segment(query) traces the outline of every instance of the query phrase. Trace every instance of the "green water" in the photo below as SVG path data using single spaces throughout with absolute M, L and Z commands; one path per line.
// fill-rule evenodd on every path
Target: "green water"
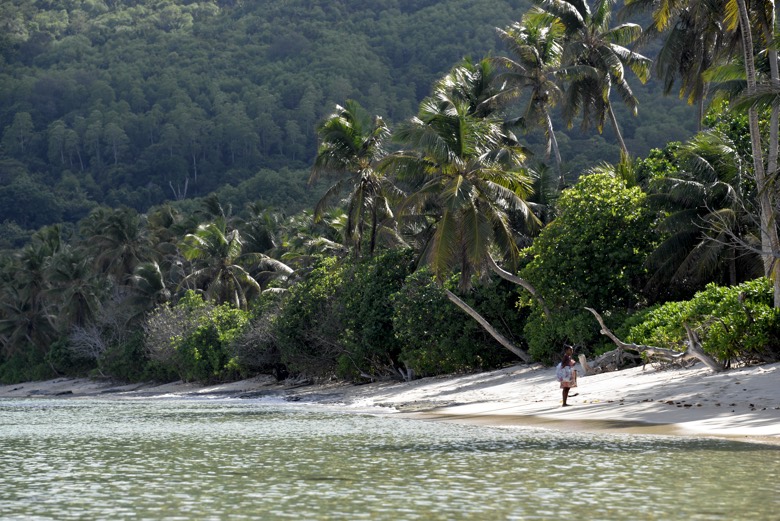
M 651 436 L 561 433 L 536 429 L 486 427 L 403 419 L 387 414 L 344 413 L 321 406 L 236 400 L 114 401 L 30 400 L 0 400 L 0 519 L 46 520 L 95 519 L 235 520 L 248 519 L 492 520 L 549 519 L 586 520 L 780 520 L 780 448 L 724 441 Z

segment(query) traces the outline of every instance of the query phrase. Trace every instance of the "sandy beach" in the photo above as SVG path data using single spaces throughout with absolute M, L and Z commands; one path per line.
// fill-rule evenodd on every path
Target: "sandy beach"
M 318 403 L 355 411 L 379 410 L 430 421 L 451 421 L 495 425 L 523 425 L 560 430 L 721 437 L 739 440 L 780 444 L 780 364 L 747 367 L 714 374 L 700 363 L 691 368 L 661 370 L 650 366 L 580 377 L 576 396 L 568 398 L 571 407 L 561 408 L 561 393 L 552 368 L 518 365 L 494 371 L 456 376 L 424 378 L 408 382 L 379 382 L 361 385 L 330 383 L 303 385 L 278 383 L 271 377 L 259 377 L 227 384 L 208 386 L 179 382 L 161 385 L 151 383 L 126 385 L 96 380 L 63 378 L 39 382 L 0 386 L 0 398 L 58 398 L 153 399 L 199 397 L 258 398 L 271 396 L 293 401 Z

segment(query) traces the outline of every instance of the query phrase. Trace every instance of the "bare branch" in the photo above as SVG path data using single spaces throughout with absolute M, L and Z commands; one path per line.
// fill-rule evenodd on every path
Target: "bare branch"
M 592 308 L 586 307 L 595 317 L 601 326 L 601 333 L 610 338 L 619 348 L 643 353 L 649 356 L 653 356 L 672 361 L 680 361 L 688 359 L 696 359 L 701 361 L 714 372 L 720 372 L 724 370 L 724 366 L 708 355 L 702 350 L 700 342 L 697 335 L 691 330 L 687 324 L 684 324 L 688 337 L 688 342 L 685 351 L 681 352 L 675 351 L 671 349 L 625 342 L 619 339 L 605 324 L 600 314 Z

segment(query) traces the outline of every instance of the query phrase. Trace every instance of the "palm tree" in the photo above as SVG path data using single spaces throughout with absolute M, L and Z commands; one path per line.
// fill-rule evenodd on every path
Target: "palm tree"
M 95 266 L 100 272 L 112 276 L 120 285 L 124 285 L 130 278 L 138 264 L 155 259 L 151 242 L 147 234 L 140 217 L 135 210 L 128 208 L 113 209 L 99 208 L 92 212 L 81 222 L 81 233 L 86 238 L 88 250 L 93 254 Z
M 55 313 L 48 301 L 47 292 L 50 287 L 48 276 L 48 267 L 52 258 L 62 247 L 62 228 L 58 225 L 43 228 L 33 235 L 29 244 L 13 258 L 7 258 L 0 272 L 3 276 L 0 285 L 0 344 L 6 354 L 17 352 L 22 349 L 31 347 L 42 352 L 46 351 L 56 335 L 55 324 Z
M 368 239 L 369 255 L 373 254 L 377 241 L 379 229 L 383 221 L 392 221 L 393 217 L 390 201 L 401 194 L 385 176 L 375 169 L 376 164 L 385 155 L 384 144 L 389 135 L 389 129 L 380 116 L 372 118 L 356 101 L 348 100 L 344 107 L 337 105 L 335 111 L 317 129 L 320 140 L 320 146 L 311 172 L 310 183 L 317 181 L 322 174 L 334 175 L 339 179 L 326 192 L 316 206 L 314 214 L 315 220 L 321 219 L 326 210 L 345 189 L 350 190 L 346 202 L 347 223 L 345 230 L 345 242 L 353 247 L 356 255 L 360 256 L 366 226 L 369 226 Z
M 418 116 L 397 130 L 396 138 L 411 147 L 410 151 L 399 153 L 391 159 L 392 165 L 403 178 L 417 185 L 416 190 L 407 198 L 404 208 L 412 213 L 425 215 L 434 220 L 431 227 L 434 231 L 427 243 L 423 256 L 431 266 L 434 273 L 441 281 L 452 270 L 460 272 L 462 285 L 468 286 L 471 276 L 485 269 L 491 246 L 497 246 L 511 262 L 517 260 L 518 252 L 513 231 L 509 226 L 508 211 L 519 211 L 533 221 L 533 216 L 525 200 L 530 191 L 530 179 L 521 167 L 526 157 L 513 135 L 507 133 L 500 120 L 473 117 L 466 104 L 447 98 L 446 92 L 438 92 L 436 96 L 423 101 Z
M 771 122 L 774 126 L 770 131 L 770 139 L 767 166 L 764 162 L 757 106 L 751 105 L 748 112 L 753 160 L 754 173 L 758 195 L 759 214 L 761 223 L 761 242 L 764 259 L 765 275 L 774 280 L 774 306 L 780 309 L 780 238 L 778 231 L 776 210 L 777 194 L 776 185 L 779 147 L 778 122 L 780 122 L 780 107 L 773 107 Z M 751 17 L 746 0 L 736 0 L 728 3 L 727 18 L 731 20 L 731 27 L 739 30 L 742 41 L 742 50 L 747 82 L 746 96 L 753 97 L 758 93 L 758 79 L 755 65 Z M 759 2 L 759 28 L 763 30 L 770 60 L 771 86 L 776 89 L 780 87 L 780 75 L 778 71 L 777 52 L 774 42 L 774 27 L 775 21 L 774 2 Z M 765 8 L 771 4 L 771 9 Z
M 516 59 L 501 57 L 495 59 L 500 71 L 497 76 L 499 80 L 507 82 L 502 89 L 505 95 L 522 98 L 525 104 L 521 117 L 518 121 L 524 127 L 542 127 L 547 141 L 547 157 L 553 156 L 555 172 L 559 179 L 559 188 L 563 187 L 565 183 L 562 171 L 560 154 L 550 111 L 562 97 L 560 85 L 565 74 L 561 62 L 563 51 L 562 42 L 564 27 L 559 19 L 537 8 L 535 8 L 523 15 L 522 20 L 504 29 L 497 28 L 498 34 Z
M 130 279 L 130 293 L 125 303 L 131 310 L 130 320 L 135 320 L 141 318 L 156 307 L 169 301 L 172 296 L 167 286 L 164 274 L 156 261 L 140 263 L 135 269 Z
M 629 68 L 643 84 L 649 77 L 649 59 L 625 47 L 637 41 L 642 33 L 640 25 L 628 23 L 610 28 L 612 10 L 615 0 L 596 0 L 592 10 L 584 0 L 536 0 L 541 8 L 548 14 L 556 17 L 564 26 L 564 42 L 562 64 L 569 68 L 569 80 L 565 93 L 563 108 L 564 121 L 570 126 L 577 115 L 582 114 L 582 127 L 585 131 L 593 122 L 601 133 L 608 118 L 624 155 L 629 155 L 619 127 L 610 99 L 613 89 L 635 115 L 639 104 L 627 80 L 625 68 Z
M 774 280 L 774 307 L 780 307 L 780 238 L 777 227 L 776 203 L 777 195 L 775 180 L 780 152 L 780 104 L 774 102 L 770 124 L 770 131 L 765 164 L 757 110 L 757 106 L 766 101 L 766 93 L 773 99 L 780 90 L 780 68 L 775 37 L 776 16 L 774 2 L 770 0 L 748 3 L 744 0 L 732 0 L 694 3 L 695 11 L 689 3 L 678 0 L 667 0 L 657 3 L 646 0 L 634 0 L 641 7 L 652 6 L 654 22 L 659 29 L 670 26 L 676 14 L 681 21 L 691 18 L 697 23 L 691 23 L 691 38 L 705 41 L 720 42 L 711 35 L 719 35 L 720 28 L 713 28 L 712 24 L 723 24 L 727 38 L 733 38 L 723 48 L 721 59 L 729 60 L 735 51 L 740 51 L 745 83 L 745 96 L 749 101 L 748 114 L 753 160 L 753 175 L 757 184 L 761 240 L 764 262 L 765 275 Z M 756 49 L 754 43 L 758 43 L 758 48 L 765 50 L 769 72 L 769 80 L 764 87 L 760 83 L 754 53 Z M 670 51 L 671 60 L 679 59 L 683 63 L 683 57 L 677 58 L 676 53 L 690 52 L 692 48 L 678 46 Z M 697 69 L 703 64 L 692 63 Z M 735 36 L 739 44 L 734 43 Z M 758 39 L 753 38 L 757 32 Z
M 741 188 L 749 168 L 750 160 L 742 157 L 736 145 L 723 133 L 713 130 L 697 134 L 681 151 L 682 170 L 677 176 L 660 179 L 652 183 L 653 199 L 668 214 L 660 226 L 666 237 L 647 260 L 654 272 L 647 287 L 668 287 L 672 285 L 692 289 L 698 288 L 711 281 L 733 285 L 761 275 L 761 260 L 756 254 L 738 254 L 738 244 L 759 242 L 751 225 L 744 195 Z
M 623 11 L 628 14 L 652 11 L 652 21 L 643 33 L 643 41 L 663 36 L 663 44 L 657 56 L 655 64 L 655 72 L 663 84 L 665 94 L 669 94 L 676 83 L 680 83 L 679 94 L 681 98 L 686 98 L 689 104 L 697 103 L 698 107 L 700 130 L 705 111 L 705 102 L 709 89 L 709 81 L 706 77 L 707 70 L 717 63 L 723 50 L 731 45 L 722 17 L 725 2 L 720 1 L 661 0 L 627 0 Z
M 259 253 L 243 253 L 243 245 L 238 229 L 227 230 L 225 220 L 219 217 L 216 221 L 198 226 L 196 231 L 185 236 L 180 245 L 183 256 L 193 263 L 193 270 L 182 280 L 182 285 L 192 285 L 203 290 L 207 298 L 219 302 L 229 302 L 238 308 L 246 309 L 249 296 L 260 293 L 262 289 L 260 285 L 250 273 L 251 265 L 260 265 L 286 276 L 292 273 L 291 269 L 284 264 Z
M 94 261 L 85 252 L 66 245 L 60 249 L 51 259 L 47 267 L 47 276 L 50 286 L 46 292 L 47 298 L 51 300 L 52 312 L 56 309 L 57 320 L 60 331 L 66 331 L 72 327 L 86 324 L 98 310 L 102 301 L 109 295 L 110 285 L 108 280 L 102 277 L 96 277 L 93 268 Z
M 280 231 L 283 223 L 284 217 L 281 213 L 268 208 L 264 208 L 256 203 L 252 203 L 247 206 L 249 218 L 239 221 L 239 226 L 246 246 L 249 251 L 268 253 L 280 247 L 281 243 L 279 236 Z
M 409 148 L 388 158 L 386 166 L 415 188 L 402 206 L 405 212 L 425 221 L 430 232 L 426 234 L 421 259 L 429 265 L 437 279 L 442 282 L 449 273 L 459 272 L 462 289 L 468 287 L 472 277 L 491 270 L 535 292 L 525 281 L 500 268 L 493 257 L 493 252 L 499 252 L 514 265 L 519 253 L 510 219 L 512 213 L 517 212 L 530 221 L 537 221 L 526 202 L 532 181 L 523 167 L 526 153 L 497 116 L 479 117 L 475 115 L 474 105 L 456 91 L 454 95 L 447 81 L 438 83 L 433 96 L 422 101 L 418 115 L 399 129 L 394 137 Z M 500 342 L 523 360 L 528 360 L 528 355 L 516 347 L 493 328 L 474 310 L 450 291 L 445 290 L 449 299 L 478 321 Z

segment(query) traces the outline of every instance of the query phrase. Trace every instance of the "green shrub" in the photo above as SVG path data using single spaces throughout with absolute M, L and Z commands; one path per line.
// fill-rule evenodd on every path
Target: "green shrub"
M 239 372 L 238 364 L 230 355 L 229 347 L 233 342 L 246 328 L 249 322 L 249 312 L 233 308 L 229 303 L 217 306 L 204 302 L 201 296 L 189 290 L 175 306 L 162 306 L 147 319 L 144 343 L 152 362 L 148 372 L 163 375 L 176 373 L 181 380 L 188 381 L 210 382 L 229 380 L 238 376 Z
M 212 308 L 201 316 L 194 331 L 177 342 L 175 346 L 177 360 L 181 378 L 185 381 L 214 382 L 234 379 L 239 375 L 238 364 L 230 356 L 228 347 L 235 338 L 242 332 L 249 322 L 249 317 L 247 312 L 231 307 L 228 303 Z
M 585 354 L 591 354 L 601 349 L 602 345 L 609 341 L 600 336 L 598 324 L 594 318 L 588 311 L 583 309 L 580 313 L 575 310 L 566 310 L 556 311 L 552 319 L 548 319 L 540 312 L 535 312 L 529 319 L 524 329 L 529 348 L 529 353 L 534 361 L 547 365 L 553 365 L 560 361 L 561 353 L 566 345 L 578 346 Z
M 780 359 L 780 310 L 772 308 L 773 290 L 771 281 L 762 278 L 731 287 L 723 287 L 711 284 L 688 301 L 667 303 L 647 310 L 627 322 L 628 333 L 627 340 L 635 343 L 684 350 L 687 337 L 684 327 L 685 323 L 696 331 L 702 343 L 702 348 L 709 354 L 722 361 L 765 362 Z
M 418 375 L 433 375 L 492 368 L 513 360 L 514 356 L 485 332 L 478 323 L 449 301 L 443 291 L 436 283 L 427 269 L 422 269 L 409 276 L 400 291 L 393 296 L 393 331 L 401 346 L 400 360 Z M 515 324 L 517 316 L 512 303 L 516 296 L 513 289 L 496 282 L 488 286 L 479 286 L 463 299 L 478 311 L 507 337 L 512 338 L 512 328 L 503 327 L 502 322 Z M 504 314 L 503 320 L 495 314 L 496 291 L 509 303 L 501 307 Z M 517 325 L 515 331 L 521 329 Z
M 45 359 L 44 355 L 34 349 L 28 349 L 23 351 L 18 352 L 6 357 L 0 357 L 0 383 L 5 384 L 15 384 L 30 381 L 37 381 L 49 379 L 58 376 L 51 366 Z
M 598 352 L 609 341 L 599 334 L 598 324 L 585 307 L 592 307 L 605 316 L 624 313 L 642 303 L 641 290 L 645 277 L 644 260 L 655 239 L 652 223 L 652 214 L 648 208 L 645 196 L 639 188 L 626 186 L 625 182 L 615 176 L 602 173 L 582 176 L 574 187 L 564 191 L 558 201 L 556 219 L 544 228 L 526 252 L 531 259 L 521 271 L 521 276 L 530 282 L 544 298 L 552 313 L 549 319 L 543 316 L 535 301 L 523 295 L 523 304 L 535 309 L 524 329 L 532 359 L 547 364 L 556 362 L 564 345 L 577 345 L 587 353 Z
M 72 376 L 86 376 L 89 372 L 97 366 L 96 360 L 80 356 L 71 347 L 67 338 L 60 338 L 52 343 L 45 357 L 45 359 L 49 366 L 61 374 Z
M 337 360 L 343 349 L 339 342 L 343 328 L 341 323 L 342 311 L 342 304 L 338 298 L 342 283 L 343 269 L 336 258 L 325 258 L 300 282 L 287 291 L 279 314 L 274 323 L 274 335 L 278 345 L 281 362 L 294 374 L 305 374 L 313 376 L 329 376 L 336 373 L 338 364 Z
M 361 375 L 380 376 L 396 374 L 394 368 L 400 366 L 399 359 L 401 345 L 393 333 L 393 307 L 391 296 L 401 289 L 406 278 L 413 269 L 413 253 L 409 250 L 391 250 L 371 258 L 363 260 L 351 267 L 346 272 L 340 294 L 344 306 L 342 320 L 343 330 L 339 339 L 344 351 L 339 355 L 337 373 L 339 377 L 349 379 L 359 379 Z
M 123 344 L 112 346 L 102 354 L 98 360 L 98 366 L 102 374 L 124 381 L 131 382 L 145 381 L 147 367 L 149 360 L 143 346 L 143 335 L 141 331 L 135 331 Z

